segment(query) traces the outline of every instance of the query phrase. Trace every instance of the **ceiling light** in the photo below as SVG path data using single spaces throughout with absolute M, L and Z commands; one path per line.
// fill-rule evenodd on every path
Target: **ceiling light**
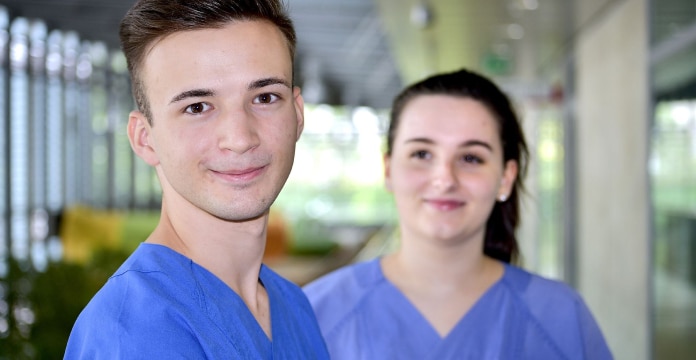
M 521 25 L 514 23 L 513 24 L 509 24 L 507 27 L 507 34 L 510 39 L 517 40 L 522 39 L 524 36 L 524 29 Z
M 538 0 L 522 0 L 522 3 L 525 9 L 529 10 L 533 10 L 537 9 L 539 5 Z
M 411 8 L 410 17 L 412 24 L 421 29 L 426 28 L 432 23 L 433 17 L 432 11 L 430 7 L 427 3 L 422 2 L 418 2 Z

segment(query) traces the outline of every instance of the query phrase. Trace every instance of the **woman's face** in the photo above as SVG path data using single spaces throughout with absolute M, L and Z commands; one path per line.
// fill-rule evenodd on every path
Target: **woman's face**
M 491 112 L 481 103 L 470 98 L 444 95 L 421 95 L 411 100 L 403 109 L 390 156 L 385 156 L 385 180 L 387 188 L 393 193 L 399 215 L 403 241 L 412 238 L 425 238 L 446 241 L 468 240 L 483 241 L 487 220 L 497 199 L 510 194 L 517 172 L 517 165 L 515 161 L 504 163 L 502 145 L 499 135 L 498 123 Z

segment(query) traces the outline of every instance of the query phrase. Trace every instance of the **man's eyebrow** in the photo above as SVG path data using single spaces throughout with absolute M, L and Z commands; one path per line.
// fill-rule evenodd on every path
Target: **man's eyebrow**
M 292 88 L 289 82 L 281 78 L 273 77 L 269 77 L 271 78 L 266 78 L 257 80 L 250 83 L 247 88 L 249 90 L 259 89 L 267 86 L 279 84 L 289 88 Z
M 469 140 L 464 142 L 459 145 L 462 147 L 481 146 L 488 149 L 488 150 L 493 151 L 492 146 L 488 143 L 484 141 L 475 139 L 473 140 Z M 407 144 L 413 142 L 417 143 L 434 144 L 433 140 L 426 138 L 413 138 L 406 141 Z
M 206 97 L 215 96 L 215 91 L 208 89 L 195 89 L 191 90 L 185 91 L 179 94 L 172 98 L 169 104 L 181 101 L 187 98 L 194 97 Z

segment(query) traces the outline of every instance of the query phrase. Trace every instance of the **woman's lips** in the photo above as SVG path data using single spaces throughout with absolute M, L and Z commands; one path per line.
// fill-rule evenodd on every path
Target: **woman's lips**
M 457 200 L 445 199 L 430 199 L 425 202 L 435 208 L 439 210 L 446 211 L 454 210 L 464 206 L 465 202 Z

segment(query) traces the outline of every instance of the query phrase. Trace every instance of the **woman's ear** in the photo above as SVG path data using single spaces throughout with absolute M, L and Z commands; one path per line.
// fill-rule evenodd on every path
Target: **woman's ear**
M 516 178 L 518 174 L 518 166 L 517 161 L 513 160 L 508 160 L 505 165 L 501 182 L 500 188 L 498 192 L 498 197 L 500 201 L 504 201 L 509 197 L 515 183 Z
M 153 147 L 151 134 L 152 128 L 147 118 L 139 111 L 132 111 L 129 115 L 127 130 L 128 135 L 131 146 L 134 152 L 148 164 L 151 166 L 155 166 L 159 164 L 159 161 L 155 150 Z
M 386 152 L 383 156 L 383 160 L 384 174 L 385 187 L 388 191 L 392 191 L 391 185 L 390 168 L 390 157 Z

